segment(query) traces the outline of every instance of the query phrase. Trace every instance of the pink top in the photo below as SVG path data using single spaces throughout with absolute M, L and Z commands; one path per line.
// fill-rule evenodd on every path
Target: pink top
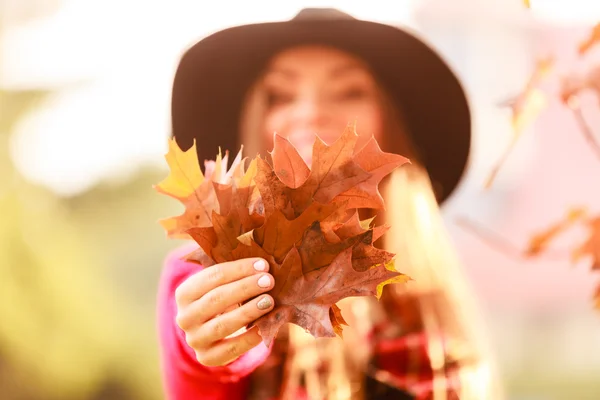
M 161 354 L 161 362 L 166 400 L 195 399 L 218 400 L 231 400 L 244 399 L 248 383 L 248 375 L 268 357 L 270 350 L 262 343 L 228 365 L 221 367 L 206 367 L 200 364 L 196 359 L 194 351 L 187 345 L 184 332 L 174 323 L 177 312 L 174 293 L 176 288 L 190 276 L 203 268 L 197 264 L 188 262 L 180 259 L 196 247 L 186 247 L 173 252 L 168 257 L 160 281 L 158 296 L 158 316 L 157 320 Z

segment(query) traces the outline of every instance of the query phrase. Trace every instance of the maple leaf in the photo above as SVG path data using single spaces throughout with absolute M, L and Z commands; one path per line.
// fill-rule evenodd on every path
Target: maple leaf
M 205 179 L 198 162 L 196 145 L 195 141 L 190 149 L 184 152 L 178 146 L 174 138 L 168 141 L 169 149 L 165 157 L 170 169 L 169 175 L 154 188 L 158 191 L 179 200 L 185 207 L 184 213 L 177 217 L 161 220 L 160 222 L 169 237 L 180 238 L 189 238 L 185 231 L 190 228 L 197 226 L 211 226 L 211 212 L 219 205 L 215 201 L 214 190 L 211 183 Z
M 276 307 L 270 312 L 257 320 L 255 324 L 266 345 L 270 344 L 283 324 L 289 321 L 306 329 L 315 337 L 335 337 L 335 331 L 330 314 L 330 308 L 338 301 L 347 297 L 377 295 L 377 287 L 384 282 L 397 277 L 399 273 L 390 270 L 381 265 L 362 272 L 355 271 L 352 267 L 352 250 L 348 248 L 337 255 L 332 263 L 320 270 L 304 273 L 299 251 L 294 247 L 288 254 L 280 268 L 274 271 L 275 286 L 271 293 L 275 300 Z

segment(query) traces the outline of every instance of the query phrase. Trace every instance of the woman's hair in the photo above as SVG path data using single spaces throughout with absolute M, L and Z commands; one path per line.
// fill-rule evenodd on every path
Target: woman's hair
M 501 395 L 477 311 L 460 262 L 446 232 L 427 171 L 419 164 L 419 157 L 411 141 L 399 108 L 379 85 L 380 102 L 384 116 L 384 138 L 379 142 L 383 150 L 400 154 L 411 159 L 412 164 L 399 167 L 382 183 L 381 190 L 386 206 L 382 216 L 391 228 L 383 237 L 383 248 L 397 255 L 395 264 L 398 271 L 414 279 L 405 285 L 387 285 L 380 301 L 369 298 L 352 298 L 354 319 L 360 321 L 358 328 L 369 331 L 384 321 L 395 321 L 397 334 L 426 332 L 430 366 L 434 374 L 434 399 L 446 399 L 446 373 L 451 362 L 460 365 L 458 380 L 461 400 L 500 399 Z M 357 348 L 369 348 L 366 342 L 357 343 L 369 333 L 364 332 L 348 337 L 345 329 L 343 341 L 337 338 L 316 340 L 296 326 L 290 324 L 275 358 L 281 358 L 283 370 L 276 376 L 282 381 L 283 393 L 274 394 L 286 399 L 293 399 L 298 387 L 302 385 L 311 399 L 363 399 L 364 375 L 369 369 L 369 357 L 365 357 L 365 352 L 357 352 Z M 266 94 L 260 79 L 249 92 L 241 120 L 240 134 L 247 154 L 265 153 L 264 117 L 267 110 Z M 264 380 L 260 385 L 266 391 Z

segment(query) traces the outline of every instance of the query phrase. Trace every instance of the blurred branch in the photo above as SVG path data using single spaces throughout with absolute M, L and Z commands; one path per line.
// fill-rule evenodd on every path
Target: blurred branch
M 497 175 L 516 145 L 526 127 L 532 123 L 546 105 L 546 97 L 544 93 L 539 87 L 543 81 L 552 70 L 554 65 L 554 60 L 551 56 L 538 60 L 535 69 L 528 80 L 522 93 L 515 97 L 501 103 L 499 106 L 510 107 L 512 114 L 511 122 L 513 134 L 512 138 L 509 144 L 493 167 L 484 185 L 484 189 L 489 189 L 493 184 Z

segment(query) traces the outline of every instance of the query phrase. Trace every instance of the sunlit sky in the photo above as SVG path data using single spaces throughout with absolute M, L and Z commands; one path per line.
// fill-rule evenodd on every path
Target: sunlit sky
M 10 89 L 44 88 L 58 90 L 40 108 L 21 121 L 13 135 L 10 152 L 17 167 L 26 178 L 48 187 L 61 195 L 73 195 L 86 190 L 105 178 L 130 173 L 145 163 L 162 165 L 169 128 L 169 111 L 171 80 L 179 56 L 184 49 L 200 37 L 228 26 L 255 22 L 288 19 L 305 7 L 337 7 L 360 18 L 412 26 L 412 11 L 417 3 L 422 4 L 426 0 L 378 1 L 238 1 L 200 2 L 196 0 L 166 0 L 150 2 L 134 0 L 108 0 L 101 2 L 78 0 L 65 0 L 56 13 L 24 24 L 14 24 L 0 36 L 0 85 Z M 587 0 L 575 1 L 532 0 L 532 8 L 542 17 L 558 21 L 562 18 L 578 19 L 600 14 L 600 2 Z

